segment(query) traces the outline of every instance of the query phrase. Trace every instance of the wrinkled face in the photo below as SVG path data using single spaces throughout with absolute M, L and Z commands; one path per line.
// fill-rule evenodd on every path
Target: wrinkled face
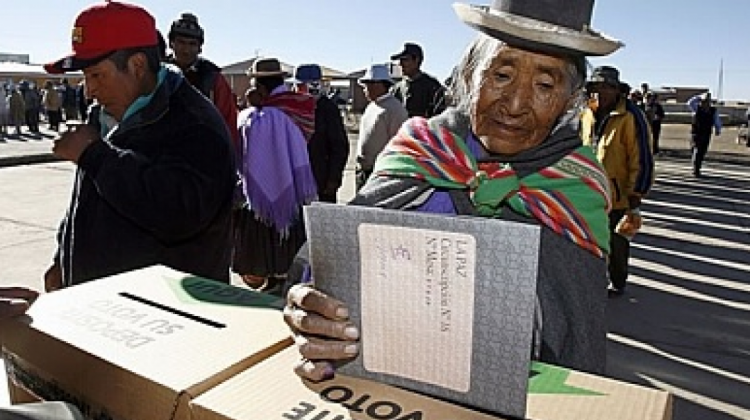
M 494 57 L 482 68 L 478 69 L 479 74 L 475 76 L 473 91 L 478 94 L 471 107 L 472 130 L 487 150 L 495 154 L 512 155 L 532 148 L 543 142 L 549 134 L 560 116 L 572 105 L 571 81 L 567 68 L 568 64 L 564 59 L 505 46 L 501 46 Z
M 87 97 L 98 101 L 107 113 L 111 114 L 117 121 L 121 121 L 126 110 L 142 93 L 143 80 L 146 70 L 146 61 L 144 54 L 137 54 L 130 57 L 125 70 L 119 70 L 111 60 L 107 59 L 103 60 L 98 63 L 83 70 Z
M 170 44 L 170 45 L 174 53 L 174 57 L 175 61 L 179 67 L 185 68 L 193 64 L 201 52 L 202 43 L 197 39 L 176 35 Z
M 598 96 L 598 108 L 601 113 L 608 113 L 616 108 L 620 93 L 620 88 L 606 83 L 593 83 L 588 86 L 588 91 Z

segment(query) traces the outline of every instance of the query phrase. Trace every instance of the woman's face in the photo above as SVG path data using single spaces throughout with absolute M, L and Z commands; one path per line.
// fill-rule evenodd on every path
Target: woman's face
M 558 119 L 569 107 L 573 99 L 568 64 L 564 59 L 504 46 L 500 46 L 494 58 L 484 68 L 480 68 L 473 89 L 476 95 L 471 110 L 472 130 L 487 150 L 495 154 L 512 155 L 533 148 L 545 140 Z

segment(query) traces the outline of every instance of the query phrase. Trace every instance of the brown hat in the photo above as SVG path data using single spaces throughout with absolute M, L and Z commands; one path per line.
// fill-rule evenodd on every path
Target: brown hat
M 266 77 L 289 77 L 290 73 L 282 69 L 282 66 L 278 59 L 272 58 L 260 58 L 255 60 L 247 72 L 247 76 L 251 78 Z

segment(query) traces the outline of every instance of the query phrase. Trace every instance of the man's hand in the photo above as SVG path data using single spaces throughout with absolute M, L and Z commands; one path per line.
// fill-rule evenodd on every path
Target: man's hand
M 0 319 L 4 319 L 23 314 L 28 310 L 31 304 L 38 297 L 39 293 L 33 290 L 23 287 L 0 287 Z
M 344 304 L 307 285 L 296 285 L 287 293 L 287 305 L 284 310 L 284 317 L 286 322 L 294 332 L 296 343 L 303 359 L 295 369 L 297 374 L 309 380 L 318 381 L 333 378 L 334 372 L 331 360 L 342 360 L 354 358 L 359 352 L 359 331 L 348 319 L 348 310 Z
M 62 288 L 62 271 L 60 265 L 57 263 L 52 264 L 44 274 L 45 292 L 51 292 Z
M 52 150 L 54 155 L 60 158 L 77 163 L 81 155 L 88 146 L 94 142 L 100 140 L 100 136 L 95 128 L 86 124 L 76 124 L 68 124 L 69 131 L 63 133 L 59 139 L 55 140 L 54 145 Z

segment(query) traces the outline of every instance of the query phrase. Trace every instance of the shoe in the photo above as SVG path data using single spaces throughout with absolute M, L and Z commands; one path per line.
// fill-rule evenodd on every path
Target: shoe
M 618 289 L 618 288 L 611 287 L 609 288 L 608 289 L 608 297 L 611 298 L 616 298 L 621 296 L 625 294 L 625 289 L 623 288 Z

